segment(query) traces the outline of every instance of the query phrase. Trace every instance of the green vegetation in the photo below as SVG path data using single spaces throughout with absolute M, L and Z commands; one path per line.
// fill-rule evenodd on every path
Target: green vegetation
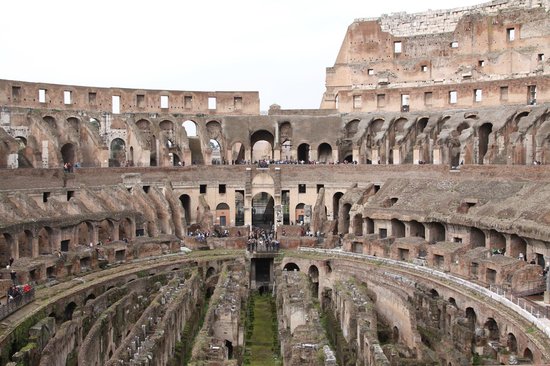
M 244 361 L 244 365 L 257 366 L 278 366 L 283 364 L 279 357 L 280 352 L 278 338 L 278 329 L 274 299 L 269 295 L 252 294 L 250 298 L 248 310 L 246 333 L 246 347 Z

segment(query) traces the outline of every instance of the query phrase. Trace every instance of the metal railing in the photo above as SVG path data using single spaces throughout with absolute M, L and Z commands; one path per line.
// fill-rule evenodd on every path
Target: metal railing
M 18 296 L 13 299 L 8 299 L 8 303 L 0 306 L 0 321 L 16 311 L 20 308 L 34 300 L 35 291 L 33 287 L 31 290 Z
M 300 247 L 299 251 L 322 253 L 333 256 L 340 256 L 368 260 L 385 263 L 395 266 L 401 267 L 428 274 L 433 277 L 437 277 L 444 279 L 488 297 L 511 309 L 516 313 L 521 316 L 541 330 L 546 336 L 550 337 L 550 327 L 543 322 L 540 318 L 548 318 L 548 311 L 540 312 L 533 304 L 520 302 L 519 304 L 496 292 L 474 283 L 444 272 L 435 269 L 397 260 L 350 252 L 346 252 L 339 250 L 311 248 Z
M 542 306 L 532 302 L 533 301 L 526 300 L 513 294 L 511 291 L 507 291 L 496 285 L 490 285 L 489 290 L 506 299 L 532 314 L 534 316 L 538 318 L 545 318 L 550 319 L 550 307 Z

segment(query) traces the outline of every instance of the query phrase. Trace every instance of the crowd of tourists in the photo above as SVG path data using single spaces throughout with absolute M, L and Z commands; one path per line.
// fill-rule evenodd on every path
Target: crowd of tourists
M 253 228 L 250 233 L 248 237 L 247 244 L 247 251 L 252 252 L 278 251 L 280 248 L 280 242 L 274 238 L 274 231 L 267 231 L 261 228 Z

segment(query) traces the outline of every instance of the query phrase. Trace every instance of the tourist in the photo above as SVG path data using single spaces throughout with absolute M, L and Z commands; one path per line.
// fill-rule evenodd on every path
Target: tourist
M 16 271 L 12 269 L 10 273 L 10 276 L 13 283 L 15 286 L 17 283 L 17 276 Z

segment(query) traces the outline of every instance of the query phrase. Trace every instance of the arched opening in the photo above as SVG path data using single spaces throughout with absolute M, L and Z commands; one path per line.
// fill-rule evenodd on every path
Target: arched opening
M 126 162 L 126 149 L 124 140 L 120 138 L 116 138 L 111 141 L 110 150 L 109 167 L 118 167 L 125 166 Z
M 245 221 L 244 220 L 245 215 L 244 214 L 244 191 L 236 191 L 235 194 L 235 226 L 243 226 Z
M 134 149 L 132 145 L 130 148 L 129 162 L 129 166 L 134 166 Z
M 18 144 L 18 168 L 33 168 L 33 149 L 28 146 L 27 139 L 21 136 L 14 137 Z
M 436 299 L 439 298 L 439 294 L 437 290 L 433 289 L 430 290 L 430 295 L 432 299 Z
M 17 236 L 18 245 L 19 249 L 19 257 L 21 258 L 25 257 L 30 258 L 32 257 L 32 234 L 29 230 L 25 230 L 22 232 L 20 232 Z
M 326 143 L 319 144 L 317 158 L 318 162 L 323 163 L 329 163 L 333 162 L 332 155 L 332 148 L 330 144 Z
M 448 302 L 449 300 L 450 305 L 451 305 L 457 309 L 458 309 L 458 307 L 456 301 L 453 297 L 449 297 Z
M 510 255 L 512 257 L 519 258 L 523 258 L 521 259 L 526 260 L 527 243 L 524 239 L 515 234 L 512 234 L 511 238 L 511 242 L 510 249 L 511 250 Z
M 218 141 L 214 139 L 210 139 L 209 142 L 209 147 L 211 151 L 211 163 L 214 165 L 218 165 L 222 164 L 221 147 Z
M 155 135 L 151 135 L 149 139 L 148 140 L 148 146 L 150 150 L 150 155 L 149 166 L 156 166 L 158 165 L 157 152 L 157 140 Z
M 357 236 L 362 236 L 363 234 L 363 219 L 361 214 L 356 214 L 354 217 L 353 224 L 354 234 Z
M 340 200 L 343 195 L 343 193 L 341 192 L 336 192 L 333 197 L 333 219 L 336 220 L 338 219 L 339 211 L 339 206 Z
M 72 317 L 74 312 L 77 307 L 77 304 L 74 302 L 70 302 L 65 308 L 64 313 L 64 317 L 63 321 L 67 321 L 72 320 Z
M 366 233 L 369 234 L 374 234 L 374 221 L 370 218 L 367 217 L 365 221 L 366 225 Z
M 473 331 L 474 330 L 477 323 L 477 316 L 474 309 L 470 307 L 468 307 L 465 312 L 467 320 L 468 328 Z
M 12 252 L 13 242 L 13 238 L 10 234 L 6 233 L 3 233 L 0 237 L 0 267 L 5 268 L 6 265 L 9 264 L 9 259 L 13 256 Z
M 41 255 L 47 255 L 52 254 L 53 249 L 52 246 L 51 237 L 53 232 L 52 228 L 48 227 L 42 227 L 38 233 L 38 237 L 39 253 Z
M 182 165 L 182 162 L 178 154 L 174 153 L 171 153 L 168 155 L 172 157 L 172 165 L 174 166 L 178 166 Z
M 312 295 L 314 298 L 318 298 L 319 282 L 319 271 L 316 265 L 311 265 L 308 271 L 308 275 L 310 280 Z
M 187 137 L 196 137 L 197 135 L 197 124 L 193 121 L 191 120 L 187 120 L 183 122 L 182 125 L 186 131 Z
M 512 333 L 508 333 L 507 338 L 507 347 L 509 352 L 515 354 L 517 354 L 517 349 L 518 351 L 517 344 L 517 340 L 514 334 Z
M 399 341 L 399 330 L 396 325 L 395 327 L 394 325 L 392 332 L 392 343 L 397 344 Z
M 430 237 L 430 243 L 434 245 L 437 241 L 438 242 L 446 241 L 446 231 L 445 227 L 442 223 L 434 222 L 429 224 L 431 234 Z
M 88 295 L 85 300 L 84 304 L 86 304 L 90 301 L 94 300 L 96 297 L 93 293 L 89 295 Z
M 532 362 L 533 362 L 534 359 L 532 351 L 527 347 L 528 348 L 525 348 L 523 356 L 525 358 Z
M 159 123 L 159 128 L 164 132 L 168 133 L 170 135 L 172 131 L 173 133 L 174 128 L 174 124 L 172 121 L 168 120 L 164 120 Z
M 466 129 L 470 128 L 470 125 L 465 121 L 464 121 L 458 125 L 457 130 L 458 134 L 460 135 Z
M 415 220 L 411 220 L 409 224 L 410 230 L 410 236 L 413 237 L 418 237 L 425 238 L 425 228 L 423 224 Z
M 233 346 L 231 341 L 227 340 L 225 340 L 225 346 L 227 350 L 227 356 L 228 360 L 234 359 L 233 358 Z
M 417 123 L 417 134 L 419 134 L 423 133 L 428 123 L 429 119 L 430 118 L 425 117 L 420 119 L 419 119 Z
M 252 161 L 269 160 L 273 159 L 273 152 L 274 138 L 273 134 L 265 130 L 261 130 L 254 132 L 251 136 L 252 157 Z
M 245 150 L 244 146 L 241 142 L 237 142 L 232 145 L 232 157 L 231 157 L 233 164 L 243 164 L 245 161 Z
M 186 194 L 181 194 L 183 195 L 180 195 L 179 199 L 182 205 L 183 210 L 186 223 L 189 225 L 191 221 L 190 211 L 191 204 L 191 200 L 190 196 Z
M 69 163 L 74 166 L 75 160 L 76 162 L 76 152 L 75 147 L 72 143 L 68 143 L 64 145 L 63 145 L 61 149 L 61 152 L 63 163 Z
M 498 341 L 500 337 L 498 331 L 498 327 L 497 322 L 492 318 L 487 319 L 487 320 L 483 326 L 487 335 L 487 339 L 490 341 Z
M 500 233 L 495 230 L 490 230 L 489 235 L 489 248 L 502 254 L 503 254 L 506 248 L 506 239 L 503 234 Z
M 77 229 L 78 233 L 78 244 L 81 245 L 88 245 L 92 240 L 93 226 L 88 222 L 83 222 L 78 225 Z
M 220 225 L 221 226 L 226 226 L 229 224 L 228 220 L 230 217 L 230 210 L 229 206 L 225 203 L 221 203 L 217 205 L 216 210 L 216 223 Z
M 98 134 L 100 133 L 100 129 L 101 125 L 98 119 L 94 118 L 90 118 L 89 120 L 89 124 L 92 131 L 94 131 Z
M 296 224 L 300 224 L 304 223 L 305 213 L 305 209 L 304 211 L 305 204 L 303 203 L 298 203 L 295 208 L 295 212 Z
M 350 227 L 350 216 L 351 204 L 347 203 L 345 203 L 342 208 L 341 216 L 339 218 L 339 232 L 345 234 L 349 233 Z
M 300 271 L 300 270 L 299 266 L 296 263 L 290 262 L 286 264 L 283 269 L 285 271 Z
M 474 227 L 471 228 L 470 239 L 470 244 L 471 248 L 484 247 L 485 247 L 486 243 L 485 241 L 486 241 L 485 233 L 479 229 Z
M 213 267 L 209 267 L 206 273 L 206 279 L 207 279 L 213 276 L 216 272 L 215 268 Z
M 131 219 L 127 218 L 120 221 L 119 226 L 119 239 L 122 240 L 127 240 L 132 238 L 133 236 L 132 224 Z
M 393 237 L 398 238 L 405 237 L 405 226 L 403 222 L 397 219 L 392 219 L 391 221 L 392 235 Z
M 300 162 L 304 162 L 307 164 L 310 160 L 310 145 L 306 143 L 303 143 L 298 146 L 297 155 L 298 153 L 298 161 Z
M 479 164 L 483 164 L 484 160 L 484 158 L 488 150 L 488 146 L 489 136 L 492 131 L 493 124 L 489 123 L 485 123 L 480 126 L 480 127 L 478 131 L 479 145 L 479 157 L 478 162 Z
M 104 243 L 112 240 L 113 231 L 114 227 L 113 223 L 109 220 L 106 219 L 101 221 L 98 225 L 98 240 Z
M 265 229 L 270 230 L 274 222 L 274 201 L 273 197 L 269 194 L 265 192 L 260 192 L 253 197 L 252 202 L 252 225 L 255 227 L 260 227 Z

